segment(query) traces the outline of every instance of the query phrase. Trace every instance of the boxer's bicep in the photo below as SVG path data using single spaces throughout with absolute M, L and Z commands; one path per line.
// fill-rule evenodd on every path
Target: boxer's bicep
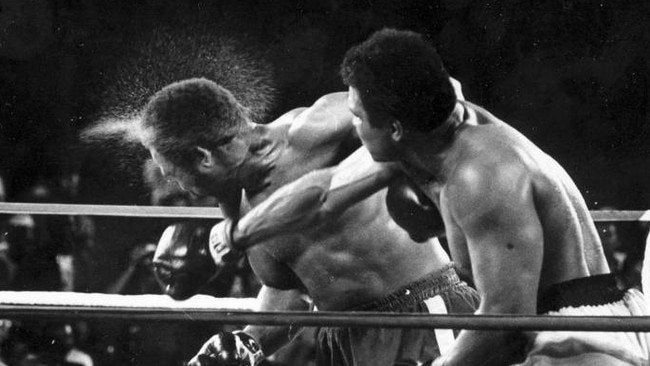
M 475 314 L 536 314 L 536 299 L 542 260 L 542 231 L 531 197 L 528 193 L 525 175 L 517 176 L 496 177 L 480 170 L 471 171 L 472 183 L 454 181 L 454 187 L 447 192 L 450 212 L 463 235 L 471 265 L 473 279 L 482 300 Z M 456 365 L 497 364 L 513 364 L 513 342 L 524 341 L 523 334 L 513 331 L 484 331 L 462 330 L 451 349 L 446 353 L 445 364 Z M 450 246 L 460 245 L 456 238 L 450 237 Z
M 495 176 L 479 171 L 472 175 L 472 181 L 458 183 L 455 187 L 463 194 L 454 194 L 455 198 L 450 198 L 454 218 L 465 236 L 474 282 L 481 297 L 480 312 L 491 313 L 520 313 L 525 314 L 536 313 L 536 300 L 543 254 L 543 236 L 542 227 L 533 202 L 532 186 L 525 172 L 512 172 Z

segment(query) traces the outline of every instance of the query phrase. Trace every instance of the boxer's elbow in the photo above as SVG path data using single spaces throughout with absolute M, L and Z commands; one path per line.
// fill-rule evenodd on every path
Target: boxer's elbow
M 315 221 L 319 222 L 320 223 L 324 223 L 333 221 L 336 217 L 340 215 L 340 210 L 327 204 L 323 204 L 323 205 L 320 210 L 316 213 L 317 217 Z

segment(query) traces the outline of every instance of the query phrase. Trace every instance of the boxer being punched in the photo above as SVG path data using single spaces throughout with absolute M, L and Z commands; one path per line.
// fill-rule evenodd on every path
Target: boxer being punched
M 481 298 L 476 314 L 515 314 L 648 316 L 648 306 L 643 296 L 636 289 L 620 290 L 609 272 L 601 244 L 581 193 L 563 168 L 524 136 L 482 108 L 456 98 L 435 49 L 416 33 L 386 29 L 348 51 L 342 65 L 342 75 L 349 88 L 349 103 L 358 133 L 374 160 L 396 163 L 440 209 L 452 257 L 460 272 L 472 277 Z M 648 333 L 472 331 L 463 329 L 448 352 L 424 365 L 507 365 L 520 362 L 524 365 L 646 365 L 649 361 Z M 236 242 L 255 241 L 260 232 L 270 236 L 281 227 L 308 227 L 315 218 L 345 209 L 345 205 L 371 194 L 373 188 L 384 187 L 391 180 L 363 176 L 354 183 L 336 184 L 338 174 L 332 169 L 312 174 L 290 184 L 302 188 L 303 195 L 269 197 L 268 203 L 287 208 L 300 207 L 302 215 L 286 215 L 282 220 L 266 219 L 262 224 L 243 219 L 231 235 Z M 329 184 L 307 183 L 311 176 L 330 175 Z
M 228 227 L 281 186 L 315 169 L 334 165 L 359 146 L 344 93 L 326 95 L 310 107 L 292 110 L 269 124 L 255 124 L 247 117 L 246 112 L 227 90 L 206 79 L 191 79 L 169 85 L 154 95 L 146 107 L 142 120 L 142 141 L 165 175 L 175 180 L 185 189 L 196 194 L 216 197 L 226 218 L 218 227 Z M 259 294 L 260 310 L 307 310 L 310 305 L 303 300 L 307 294 L 319 310 L 429 311 L 471 312 L 478 301 L 475 292 L 457 277 L 448 257 L 435 240 L 417 242 L 391 219 L 386 204 L 387 189 L 371 195 L 343 212 L 308 228 L 293 231 L 262 241 L 246 250 L 249 262 L 264 285 Z M 317 365 L 391 365 L 396 359 L 432 357 L 440 353 L 439 346 L 454 337 L 449 332 L 428 330 L 324 329 L 319 331 Z M 288 327 L 247 326 L 241 332 L 217 335 L 207 342 L 189 365 L 225 364 L 223 359 L 241 359 L 252 366 L 288 342 Z M 172 242 L 168 249 L 158 248 L 156 262 L 173 294 L 174 287 L 188 281 L 175 282 L 174 271 L 191 277 L 191 271 L 185 271 Z M 395 213 L 410 211 L 400 208 L 400 201 L 408 203 L 409 194 L 391 193 Z M 360 169 L 373 161 L 362 151 L 351 158 L 358 159 Z M 214 257 L 220 260 L 234 254 L 220 252 Z M 417 240 L 434 234 L 414 233 Z M 399 188 L 393 192 L 409 192 Z

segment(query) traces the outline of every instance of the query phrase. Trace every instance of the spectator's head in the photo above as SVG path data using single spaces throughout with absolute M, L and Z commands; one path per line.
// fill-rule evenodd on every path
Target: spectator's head
M 32 251 L 33 251 L 36 244 L 35 221 L 31 215 L 26 215 L 21 214 L 11 216 L 8 222 L 5 238 L 9 247 L 9 255 L 12 260 L 16 262 L 20 262 Z
M 596 227 L 604 249 L 606 255 L 612 255 L 614 252 L 623 250 L 623 242 L 621 237 L 619 227 L 616 223 L 612 222 L 597 222 Z M 617 210 L 613 207 L 609 206 L 603 206 L 600 210 L 608 211 L 613 210 Z

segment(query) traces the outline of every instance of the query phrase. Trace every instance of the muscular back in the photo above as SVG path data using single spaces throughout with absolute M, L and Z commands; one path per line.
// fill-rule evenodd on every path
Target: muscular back
M 277 288 L 289 288 L 304 287 L 314 300 L 320 310 L 338 310 L 347 309 L 384 296 L 446 264 L 449 260 L 441 248 L 428 242 L 416 243 L 411 240 L 408 234 L 394 223 L 387 212 L 385 200 L 386 193 L 384 189 L 348 209 L 339 217 L 301 231 L 273 238 L 248 249 L 248 257 L 253 268 L 264 284 Z M 245 212 L 260 203 L 278 188 L 316 169 L 335 165 L 349 153 L 349 138 L 354 137 L 352 124 L 344 121 L 348 108 L 342 102 L 343 111 L 311 109 L 291 112 L 269 125 L 269 137 L 274 141 L 276 152 L 275 167 L 270 176 L 271 185 L 263 191 L 246 197 L 247 201 L 243 206 Z
M 542 291 L 550 285 L 575 278 L 608 272 L 600 241 L 585 203 L 579 191 L 564 169 L 555 161 L 518 132 L 479 107 L 466 103 L 470 118 L 459 134 L 454 150 L 450 153 L 453 169 L 441 190 L 441 202 L 454 258 L 460 258 L 462 268 L 468 271 L 479 271 L 488 278 L 475 280 L 487 287 L 504 285 L 510 275 L 516 274 L 530 283 L 519 281 L 523 292 L 535 289 Z M 505 267 L 493 270 L 489 265 Z M 478 256 L 471 254 L 479 251 L 484 255 Z M 482 238 L 483 244 L 472 238 Z M 526 294 L 533 298 L 536 294 Z

